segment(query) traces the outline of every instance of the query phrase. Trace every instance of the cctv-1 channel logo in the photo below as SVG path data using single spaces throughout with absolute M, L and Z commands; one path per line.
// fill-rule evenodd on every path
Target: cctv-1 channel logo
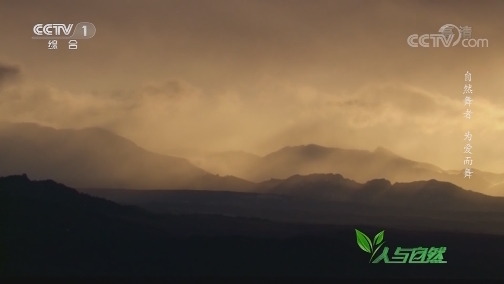
M 72 24 L 38 24 L 34 25 L 33 30 L 34 36 L 32 36 L 32 39 L 90 39 L 95 35 L 96 31 L 96 27 L 92 23 L 88 22 L 81 22 L 76 25 Z

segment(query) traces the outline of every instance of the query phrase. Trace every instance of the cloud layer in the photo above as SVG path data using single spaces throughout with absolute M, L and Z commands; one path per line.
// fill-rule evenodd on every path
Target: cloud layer
M 353 93 L 343 94 L 323 93 L 312 87 L 271 83 L 254 97 L 247 97 L 231 92 L 209 97 L 201 89 L 179 80 L 168 80 L 163 82 L 147 84 L 139 89 L 126 92 L 98 93 L 74 93 L 53 88 L 18 85 L 4 89 L 0 98 L 0 116 L 2 120 L 35 122 L 62 128 L 100 126 L 117 132 L 150 149 L 167 153 L 181 147 L 213 151 L 235 150 L 240 149 L 264 154 L 287 145 L 318 143 L 323 145 L 370 149 L 382 145 L 421 160 L 426 153 L 463 158 L 463 135 L 468 129 L 474 133 L 475 147 L 478 155 L 495 148 L 492 137 L 503 138 L 504 117 L 500 107 L 482 99 L 475 99 L 471 108 L 474 113 L 471 119 L 464 119 L 464 104 L 462 99 L 457 100 L 418 88 L 394 82 L 386 84 L 370 84 Z
M 37 122 L 58 127 L 101 126 L 115 131 L 154 151 L 175 154 L 182 148 L 194 148 L 212 151 L 243 150 L 264 154 L 287 145 L 316 143 L 328 146 L 370 149 L 383 146 L 409 158 L 435 163 L 444 168 L 463 168 L 463 134 L 470 129 L 474 134 L 474 166 L 481 169 L 504 171 L 498 157 L 504 156 L 504 150 L 497 145 L 504 137 L 504 117 L 503 44 L 501 33 L 504 26 L 500 12 L 504 7 L 503 1 L 459 1 L 456 6 L 437 1 L 305 1 L 297 0 L 247 1 L 216 0 L 209 3 L 202 1 L 121 1 L 122 5 L 92 0 L 82 5 L 54 0 L 31 3 L 32 10 L 21 13 L 20 1 L 0 1 L 2 16 L 0 30 L 8 44 L 0 46 L 0 62 L 13 62 L 24 68 L 0 64 L 0 119 Z M 94 39 L 79 42 L 78 51 L 68 51 L 62 41 L 59 50 L 47 50 L 46 42 L 30 40 L 33 24 L 56 22 L 70 23 L 92 21 L 98 29 Z M 490 48 L 410 48 L 405 39 L 411 34 L 435 33 L 443 24 L 471 25 L 474 38 L 488 38 Z M 464 119 L 464 73 L 469 70 L 473 74 L 474 98 L 472 119 Z

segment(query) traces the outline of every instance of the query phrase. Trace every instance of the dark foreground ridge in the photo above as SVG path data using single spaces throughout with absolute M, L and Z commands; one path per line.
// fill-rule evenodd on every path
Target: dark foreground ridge
M 338 174 L 315 174 L 304 176 L 296 175 L 284 180 L 272 180 L 262 183 L 256 192 L 238 192 L 183 190 L 135 190 L 113 189 L 78 189 L 79 191 L 127 205 L 131 205 L 162 214 L 209 214 L 267 219 L 278 222 L 343 225 L 350 224 L 360 224 L 378 228 L 385 227 L 434 231 L 454 231 L 480 234 L 484 233 L 504 235 L 504 197 L 494 197 L 463 189 L 450 183 L 433 180 L 404 183 L 393 183 L 384 179 L 372 180 L 362 184 L 345 178 Z
M 354 226 L 299 225 L 273 222 L 257 219 L 236 218 L 210 215 L 167 215 L 155 214 L 84 194 L 52 181 L 31 181 L 25 176 L 11 176 L 0 179 L 1 234 L 0 238 L 1 250 L 0 275 L 5 276 L 52 276 L 228 276 L 247 277 L 294 276 L 356 278 L 504 278 L 504 272 L 501 268 L 504 261 L 504 237 L 500 236 L 439 232 L 402 231 L 391 228 L 371 228 Z M 369 254 L 361 250 L 357 244 L 355 232 L 356 227 L 371 237 L 384 229 L 386 245 L 393 251 L 398 247 L 448 247 L 444 257 L 448 264 L 369 264 Z

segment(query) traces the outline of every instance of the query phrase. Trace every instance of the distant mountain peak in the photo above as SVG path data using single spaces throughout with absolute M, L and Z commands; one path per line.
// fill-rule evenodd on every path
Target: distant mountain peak
M 385 179 L 381 178 L 383 179 L 374 179 L 369 181 L 364 184 L 366 186 L 376 186 L 380 188 L 388 188 L 392 186 L 392 184 L 389 180 Z
M 286 146 L 284 147 L 279 150 L 279 151 L 283 150 L 294 149 L 328 149 L 330 148 L 326 147 L 316 144 L 305 144 L 307 145 L 302 144 L 304 145 Z
M 257 155 L 252 153 L 240 150 L 231 150 L 229 151 L 213 152 L 209 154 L 207 154 L 207 156 L 214 157 L 244 157 L 255 158 L 259 158 L 261 157 Z
M 188 187 L 196 179 L 209 173 L 191 164 L 188 160 L 154 153 L 144 149 L 130 140 L 105 129 L 97 127 L 74 129 L 58 129 L 42 126 L 32 123 L 12 123 L 0 128 L 0 155 L 4 162 L 0 166 L 0 172 L 20 174 L 24 172 L 37 179 L 54 179 L 73 187 L 82 188 L 105 188 L 168 189 Z
M 279 151 L 277 152 L 288 151 L 297 151 L 301 153 L 325 153 L 325 152 L 334 150 L 336 148 L 331 148 L 315 144 L 306 144 L 308 145 L 288 146 L 283 148 Z
M 328 147 L 320 146 L 322 145 L 312 144 L 309 144 L 305 145 L 301 145 L 308 148 L 326 148 Z
M 399 156 L 390 150 L 385 148 L 381 146 L 378 147 L 372 152 L 378 154 L 383 154 L 396 157 L 400 157 Z
M 30 181 L 30 180 L 26 174 L 21 174 L 23 175 L 13 175 L 5 177 L 0 177 L 0 180 L 4 180 L 10 182 L 25 182 Z
M 286 155 L 291 155 L 304 157 L 311 158 L 317 158 L 329 153 L 335 149 L 331 148 L 325 147 L 319 145 L 313 144 L 307 144 L 309 145 L 288 146 L 284 147 L 277 151 L 271 153 L 263 157 L 267 159 L 274 157 Z

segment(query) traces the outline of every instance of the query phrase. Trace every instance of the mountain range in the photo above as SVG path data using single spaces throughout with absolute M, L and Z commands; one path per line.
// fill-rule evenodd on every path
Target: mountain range
M 467 213 L 450 208 L 440 213 L 427 206 L 417 210 L 365 206 L 361 204 L 318 201 L 272 194 L 206 191 L 148 190 L 96 190 L 102 194 L 115 194 L 138 201 L 150 199 L 165 202 L 163 208 L 173 210 L 178 199 L 180 208 L 208 210 L 210 205 L 221 205 L 214 208 L 223 211 L 225 203 L 252 213 L 251 206 L 258 205 L 256 212 L 271 213 L 271 209 L 291 218 L 310 216 L 320 220 L 332 212 L 333 224 L 308 224 L 209 214 L 166 213 L 118 204 L 109 200 L 88 195 L 52 180 L 32 181 L 25 175 L 0 178 L 0 207 L 1 219 L 0 249 L 4 261 L 0 261 L 0 277 L 109 276 L 206 277 L 296 277 L 369 278 L 455 278 L 468 277 L 477 278 L 504 278 L 500 264 L 504 261 L 503 250 L 503 213 L 482 214 L 478 212 Z M 386 247 L 446 246 L 447 250 L 443 256 L 449 265 L 403 265 L 380 265 L 375 269 L 370 268 L 369 255 L 361 251 L 355 240 L 355 227 L 371 235 L 385 231 Z M 445 191 L 451 196 L 467 196 L 477 203 L 492 199 L 502 203 L 499 198 L 479 195 L 453 187 Z M 423 185 L 406 184 L 399 187 L 419 197 L 433 187 L 444 185 L 433 180 Z M 326 179 L 335 183 L 348 183 L 342 177 L 333 175 L 307 177 L 308 181 Z M 296 185 L 304 178 L 297 176 L 285 182 Z M 376 181 L 377 185 L 389 186 L 386 181 Z M 426 214 L 431 210 L 439 219 Z M 436 189 L 430 197 L 436 198 Z M 467 200 L 466 207 L 474 204 Z M 500 235 L 484 234 L 489 231 Z M 365 186 L 355 192 L 367 190 Z M 374 222 L 375 226 L 364 225 Z
M 432 230 L 450 230 L 504 234 L 504 197 L 494 197 L 464 189 L 450 183 L 433 180 L 404 183 L 393 183 L 384 179 L 371 180 L 363 184 L 345 178 L 338 174 L 315 174 L 306 176 L 296 175 L 283 180 L 272 180 L 260 183 L 255 192 L 235 192 L 184 190 L 166 190 L 80 189 L 81 192 L 115 201 L 122 204 L 137 206 L 153 212 L 168 214 L 212 214 L 266 219 L 280 222 L 330 224 L 360 224 L 374 226 L 390 226 L 398 228 L 420 228 Z
M 233 177 L 219 177 L 195 166 L 185 159 L 152 153 L 140 147 L 131 141 L 100 128 L 90 128 L 77 130 L 71 129 L 56 129 L 29 123 L 12 124 L 3 122 L 0 126 L 0 175 L 13 175 L 25 173 L 36 179 L 54 179 L 74 187 L 125 188 L 148 189 L 170 189 L 177 188 L 233 190 L 237 191 L 248 190 L 252 187 L 253 183 Z
M 275 184 L 276 180 L 282 180 L 297 175 L 326 174 L 338 174 L 358 183 L 365 183 L 374 179 L 386 179 L 393 183 L 434 180 L 450 182 L 465 189 L 499 196 L 504 195 L 504 174 L 489 173 L 476 170 L 471 178 L 463 178 L 462 171 L 446 171 L 434 165 L 410 160 L 399 156 L 381 146 L 372 151 L 332 148 L 312 144 L 300 146 L 286 147 L 262 157 L 240 151 L 193 155 L 183 158 L 158 154 L 146 150 L 127 139 L 106 130 L 98 128 L 74 129 L 56 129 L 31 123 L 0 123 L 0 175 L 13 175 L 25 173 L 36 179 L 54 179 L 73 187 L 80 188 L 166 189 L 189 189 L 249 192 L 263 190 L 267 183 Z
M 300 196 L 307 199 L 327 200 L 357 204 L 366 204 L 374 206 L 404 208 L 409 210 L 420 209 L 427 207 L 431 210 L 483 211 L 488 212 L 504 212 L 504 197 L 494 197 L 461 188 L 451 183 L 434 180 L 409 182 L 405 183 L 392 183 L 385 179 L 375 179 L 361 184 L 337 174 L 314 174 L 306 176 L 296 175 L 283 180 L 279 180 L 262 183 L 258 190 L 266 193 L 283 195 Z
M 432 164 L 413 161 L 402 157 L 383 147 L 378 147 L 373 151 L 333 148 L 311 144 L 299 146 L 286 147 L 262 157 L 242 152 L 227 152 L 207 155 L 201 158 L 192 158 L 193 163 L 203 168 L 216 173 L 233 175 L 250 181 L 259 182 L 271 179 L 284 179 L 297 174 L 306 175 L 321 173 L 336 173 L 358 182 L 363 183 L 373 179 L 386 179 L 392 182 L 408 182 L 433 179 L 452 183 L 467 189 L 499 196 L 504 195 L 504 191 L 494 185 L 504 182 L 504 174 L 494 174 L 473 169 L 474 175 L 470 178 L 464 178 L 463 171 L 454 171 L 444 170 Z

